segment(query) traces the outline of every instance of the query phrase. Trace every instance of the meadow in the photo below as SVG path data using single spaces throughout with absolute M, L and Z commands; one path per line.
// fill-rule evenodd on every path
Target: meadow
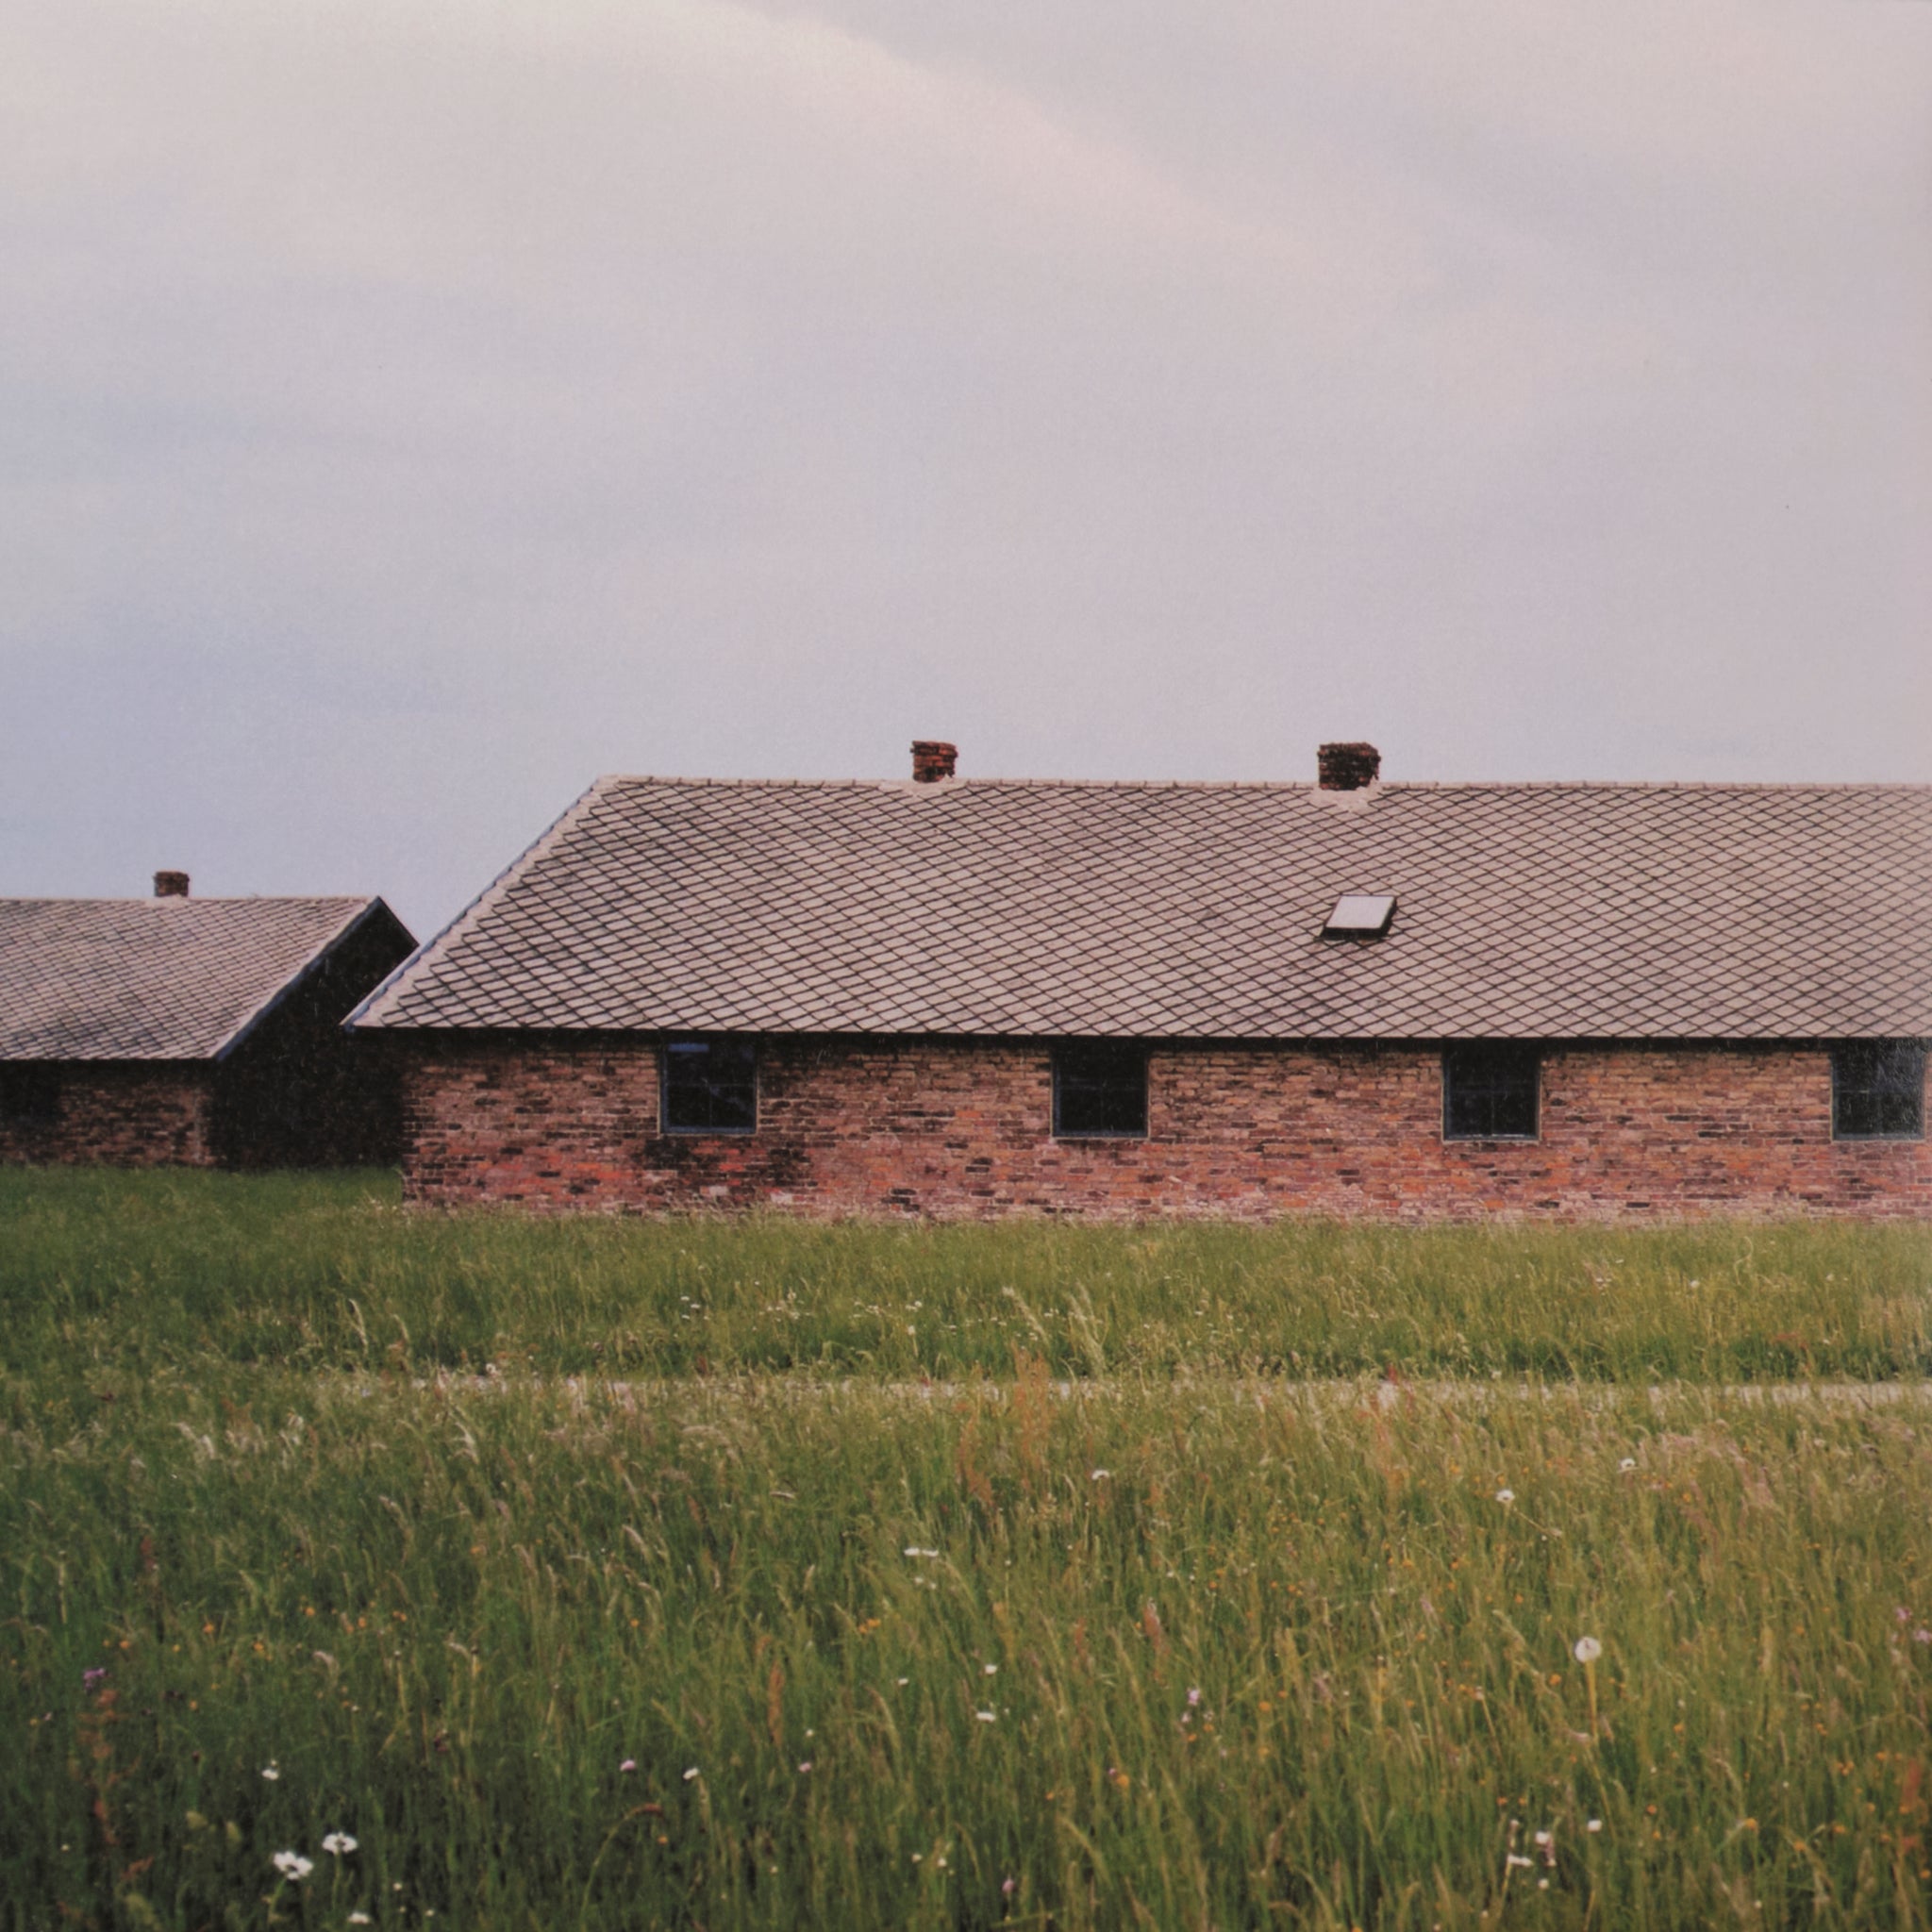
M 387 1177 L 0 1175 L 0 1926 L 1459 1926 L 1921 1925 L 1932 1890 L 1932 1408 L 1924 1401 L 1932 1238 L 1903 1227 L 1467 1230 L 563 1224 L 401 1216 Z

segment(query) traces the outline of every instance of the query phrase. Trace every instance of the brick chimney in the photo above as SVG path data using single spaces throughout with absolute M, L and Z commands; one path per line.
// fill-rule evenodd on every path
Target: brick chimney
M 953 743 L 936 741 L 913 741 L 911 745 L 913 780 L 922 784 L 955 778 L 958 749 Z
M 1319 788 L 1327 791 L 1352 791 L 1363 789 L 1374 783 L 1379 775 L 1380 754 L 1374 744 L 1360 741 L 1323 743 L 1318 754 Z
M 158 898 L 175 897 L 187 898 L 190 894 L 190 875 L 184 871 L 164 870 L 154 873 L 154 895 Z

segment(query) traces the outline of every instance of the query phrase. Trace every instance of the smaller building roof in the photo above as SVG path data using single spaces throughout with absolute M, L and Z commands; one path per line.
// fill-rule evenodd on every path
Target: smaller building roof
M 216 1060 L 228 1054 L 294 981 L 367 918 L 393 916 L 381 899 L 345 896 L 215 898 L 174 896 L 139 899 L 0 899 L 0 1060 Z

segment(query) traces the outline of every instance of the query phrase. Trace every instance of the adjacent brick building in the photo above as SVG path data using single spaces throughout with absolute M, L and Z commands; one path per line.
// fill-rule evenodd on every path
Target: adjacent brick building
M 184 874 L 158 873 L 151 900 L 0 900 L 0 1161 L 259 1166 L 392 1162 L 399 1153 L 395 1068 L 344 1031 L 343 1017 L 414 948 L 409 933 L 381 900 L 341 897 L 192 899 Z
M 1932 1162 L 1924 1135 L 1924 1040 L 1932 1031 L 1932 787 L 1383 786 L 1372 746 L 1324 746 L 1316 786 L 1074 785 L 959 781 L 949 745 L 921 742 L 910 784 L 740 784 L 602 779 L 451 927 L 366 1002 L 352 1024 L 388 1045 L 403 1080 L 405 1187 L 414 1201 L 634 1209 L 755 1207 L 812 1213 L 1625 1218 L 1729 1213 L 1932 1217 Z

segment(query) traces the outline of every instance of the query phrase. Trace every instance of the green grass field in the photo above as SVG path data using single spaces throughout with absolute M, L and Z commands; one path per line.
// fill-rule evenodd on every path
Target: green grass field
M 1922 1401 L 1932 1312 L 1932 1232 L 1843 1225 L 1604 1231 L 569 1224 L 402 1216 L 387 1178 L 0 1174 L 0 1926 L 1443 1926 L 1923 1925 L 1932 1891 L 1932 1405 Z

